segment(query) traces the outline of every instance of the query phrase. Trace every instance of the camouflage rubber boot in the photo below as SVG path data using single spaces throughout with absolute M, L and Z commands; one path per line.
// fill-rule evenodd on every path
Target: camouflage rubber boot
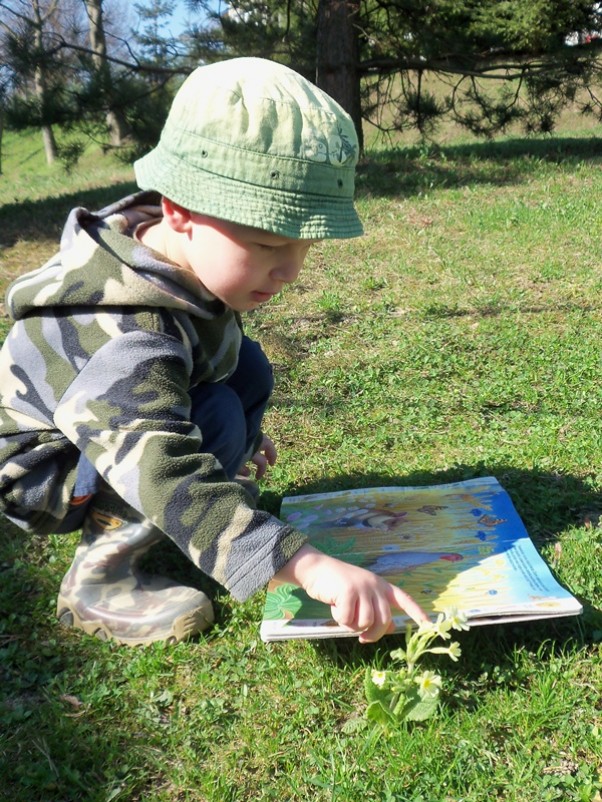
M 138 559 L 165 535 L 111 492 L 101 491 L 94 500 L 84 522 L 81 541 L 72 564 L 62 581 L 57 604 L 57 616 L 62 624 L 75 627 L 104 640 L 113 640 L 126 645 L 140 645 L 158 641 L 176 643 L 207 628 L 214 620 L 212 604 L 202 591 L 182 585 L 164 577 L 146 575 L 137 568 Z

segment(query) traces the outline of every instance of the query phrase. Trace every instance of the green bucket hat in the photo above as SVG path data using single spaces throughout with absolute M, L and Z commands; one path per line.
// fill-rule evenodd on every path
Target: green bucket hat
M 287 237 L 309 239 L 354 237 L 364 233 L 353 203 L 355 166 L 358 158 L 358 141 L 352 120 L 334 100 L 296 72 L 283 65 L 261 58 L 237 58 L 197 68 L 185 81 L 176 95 L 157 146 L 133 165 L 140 189 L 153 189 L 188 210 L 262 229 Z

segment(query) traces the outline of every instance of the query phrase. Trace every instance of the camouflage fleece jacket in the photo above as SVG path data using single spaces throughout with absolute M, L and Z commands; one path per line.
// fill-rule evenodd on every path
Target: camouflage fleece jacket
M 160 214 L 159 196 L 146 192 L 126 198 L 96 214 L 81 208 L 72 211 L 64 229 L 59 253 L 40 269 L 16 279 L 7 292 L 7 307 L 15 322 L 0 353 L 0 509 L 17 525 L 41 533 L 53 532 L 66 514 L 75 480 L 79 456 L 82 451 L 120 496 L 167 534 L 198 567 L 227 588 L 235 598 L 243 600 L 264 585 L 304 543 L 305 537 L 266 512 L 253 509 L 246 491 L 228 479 L 214 456 L 203 452 L 203 433 L 190 420 L 189 389 L 200 382 L 223 382 L 236 367 L 241 335 L 240 317 L 204 290 L 194 274 L 162 259 L 131 236 L 135 226 Z

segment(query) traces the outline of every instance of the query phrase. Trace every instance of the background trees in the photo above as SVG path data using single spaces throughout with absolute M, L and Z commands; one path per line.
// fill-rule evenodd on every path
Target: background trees
M 49 161 L 58 154 L 52 128 L 73 126 L 115 148 L 145 148 L 156 140 L 178 79 L 198 64 L 238 55 L 257 55 L 286 62 L 330 92 L 352 114 L 361 139 L 364 120 L 386 133 L 415 128 L 424 136 L 434 136 L 438 121 L 448 116 L 478 135 L 490 136 L 518 122 L 528 131 L 548 132 L 567 103 L 602 117 L 602 107 L 598 91 L 602 67 L 601 4 L 587 0 L 413 0 L 183 0 L 191 23 L 174 38 L 168 32 L 174 4 L 159 0 L 131 5 L 117 0 L 0 0 L 0 109 L 5 109 L 7 125 L 36 125 L 42 131 Z
M 389 133 L 414 127 L 424 135 L 432 134 L 439 119 L 450 116 L 477 135 L 492 135 L 507 128 L 512 122 L 521 122 L 528 131 L 549 131 L 566 103 L 578 102 L 583 111 L 602 114 L 597 87 L 602 71 L 598 33 L 602 28 L 602 4 L 588 0 L 427 0 L 290 0 L 233 0 L 229 4 L 197 0 L 188 0 L 189 7 L 204 10 L 214 28 L 211 50 L 199 49 L 199 56 L 212 60 L 216 53 L 232 55 L 252 49 L 254 43 L 261 43 L 261 54 L 280 59 L 316 76 L 318 82 L 339 100 L 352 115 L 359 131 L 361 117 Z
M 5 74 L 4 95 L 5 108 L 11 111 L 9 120 L 16 124 L 31 123 L 41 129 L 47 161 L 51 163 L 57 157 L 58 149 L 54 135 L 53 124 L 63 121 L 65 113 L 65 84 L 62 77 L 68 68 L 70 53 L 52 47 L 52 40 L 56 37 L 66 37 L 75 44 L 79 41 L 79 31 L 77 21 L 77 6 L 68 0 L 59 7 L 59 0 L 13 0 L 13 2 L 0 3 L 0 29 L 3 66 Z
M 583 0 L 567 3 L 563 0 L 403 0 L 395 2 L 372 0 L 363 4 L 360 25 L 369 34 L 362 37 L 361 74 L 365 76 L 368 96 L 367 115 L 376 124 L 384 128 L 397 129 L 413 125 L 428 134 L 438 118 L 449 115 L 476 134 L 489 135 L 505 129 L 511 122 L 521 121 L 529 131 L 550 131 L 564 105 L 578 99 L 584 109 L 600 112 L 600 103 L 593 90 L 600 75 L 601 64 L 597 46 L 573 47 L 566 42 L 574 31 L 598 30 L 602 26 L 598 4 Z M 438 75 L 448 91 L 436 95 L 431 91 L 427 78 Z
M 4 0 L 0 5 L 0 51 L 3 57 L 0 75 L 0 100 L 7 124 L 15 128 L 36 126 L 42 132 L 48 163 L 60 156 L 67 164 L 76 160 L 87 139 L 93 138 L 107 147 L 120 148 L 128 155 L 155 142 L 172 93 L 164 87 L 178 70 L 173 59 L 168 59 L 168 42 L 164 39 L 160 56 L 151 47 L 144 28 L 165 13 L 164 3 L 144 4 L 144 18 L 131 13 L 130 5 L 117 0 Z M 54 132 L 57 126 L 63 129 L 76 131 L 77 135 L 59 149 Z

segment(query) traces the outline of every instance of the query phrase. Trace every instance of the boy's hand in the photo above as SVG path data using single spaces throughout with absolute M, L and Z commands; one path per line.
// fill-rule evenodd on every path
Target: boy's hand
M 279 580 L 293 582 L 301 586 L 313 598 L 330 606 L 334 620 L 340 625 L 359 634 L 359 642 L 373 642 L 394 629 L 391 607 L 402 609 L 417 623 L 427 619 L 426 615 L 413 599 L 397 587 L 371 572 L 328 556 L 305 544 L 274 578 Z
M 277 459 L 277 450 L 275 444 L 268 436 L 264 435 L 261 443 L 257 451 L 253 455 L 250 460 L 255 466 L 255 477 L 258 481 L 265 475 L 268 465 L 273 466 Z M 238 473 L 243 476 L 249 476 L 251 472 L 248 466 L 243 466 Z

